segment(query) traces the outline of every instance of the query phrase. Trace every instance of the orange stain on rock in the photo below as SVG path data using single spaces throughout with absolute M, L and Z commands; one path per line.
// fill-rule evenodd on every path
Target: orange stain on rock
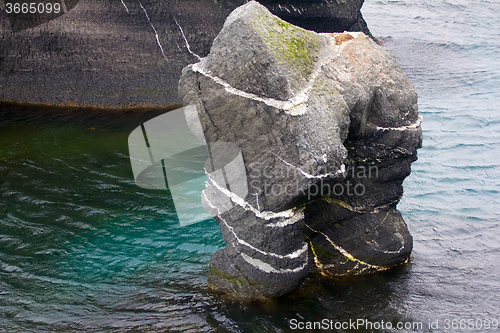
M 340 45 L 344 42 L 354 39 L 354 37 L 349 34 L 345 33 L 330 33 L 329 35 L 335 39 L 335 43 L 336 45 Z

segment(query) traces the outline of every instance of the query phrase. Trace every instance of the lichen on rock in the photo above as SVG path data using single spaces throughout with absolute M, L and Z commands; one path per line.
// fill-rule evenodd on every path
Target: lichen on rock
M 256 20 L 251 21 L 256 30 L 280 63 L 286 63 L 290 71 L 297 77 L 297 81 L 307 80 L 311 74 L 315 63 L 317 60 L 320 43 L 318 35 L 310 31 L 299 28 L 292 25 L 271 14 L 267 11 L 262 9 L 260 14 Z
M 208 282 L 212 289 L 249 298 L 276 298 L 297 288 L 312 270 L 331 277 L 364 274 L 385 270 L 408 261 L 412 247 L 412 238 L 396 206 L 403 193 L 402 184 L 421 144 L 421 131 L 415 90 L 390 51 L 376 43 L 363 33 L 320 34 L 293 26 L 272 15 L 267 9 L 254 0 L 235 10 L 228 18 L 208 55 L 199 62 L 184 69 L 178 86 L 185 104 L 196 105 L 206 141 L 215 148 L 219 142 L 228 142 L 240 148 L 245 167 L 238 177 L 245 182 L 245 192 L 231 188 L 233 174 L 220 168 L 220 177 L 210 176 L 201 199 L 207 210 L 214 211 L 227 247 L 212 255 Z

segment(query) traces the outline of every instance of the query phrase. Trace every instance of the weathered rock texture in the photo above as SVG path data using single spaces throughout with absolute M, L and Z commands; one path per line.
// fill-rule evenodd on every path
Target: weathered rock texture
M 162 106 L 182 103 L 176 91 L 182 68 L 208 54 L 213 40 L 220 31 L 227 15 L 238 6 L 244 4 L 247 0 L 125 0 L 108 1 L 86 0 L 66 0 L 67 14 L 49 15 L 43 18 L 21 14 L 9 17 L 4 10 L 4 1 L 0 1 L 0 100 L 30 103 L 85 105 L 105 107 L 152 106 Z M 332 32 L 350 30 L 369 32 L 360 12 L 363 0 L 328 1 L 324 0 L 279 0 L 263 2 L 272 12 L 293 23 L 322 32 Z
M 228 180 L 209 178 L 201 200 L 208 211 L 216 212 L 226 247 L 212 255 L 208 283 L 216 290 L 254 298 L 275 298 L 292 291 L 299 286 L 310 271 L 315 270 L 330 276 L 368 273 L 384 270 L 408 260 L 412 247 L 412 238 L 396 206 L 403 193 L 402 181 L 410 172 L 410 163 L 416 159 L 416 150 L 421 144 L 420 120 L 417 109 L 417 94 L 389 49 L 380 46 L 362 33 L 320 34 L 293 26 L 273 15 L 256 1 L 238 8 L 228 17 L 209 54 L 199 62 L 184 69 L 179 86 L 185 105 L 196 104 L 207 143 L 228 142 L 238 146 L 243 157 L 249 194 L 242 198 L 230 189 Z M 222 198 L 233 203 L 234 208 L 221 207 Z

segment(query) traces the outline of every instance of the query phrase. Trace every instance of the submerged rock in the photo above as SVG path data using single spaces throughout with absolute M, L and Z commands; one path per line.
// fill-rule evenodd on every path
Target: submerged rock
M 252 298 L 274 298 L 295 290 L 312 269 L 329 276 L 372 273 L 406 262 L 412 250 L 412 238 L 396 206 L 403 193 L 402 183 L 421 144 L 420 118 L 417 109 L 417 94 L 390 50 L 378 45 L 363 33 L 317 33 L 299 28 L 278 18 L 257 2 L 252 1 L 233 11 L 213 43 L 210 53 L 199 62 L 184 68 L 178 87 L 185 105 L 196 105 L 206 142 L 215 147 L 216 143 L 227 142 L 238 146 L 246 169 L 238 176 L 223 172 L 215 178 L 212 167 L 206 165 L 208 180 L 202 199 L 205 208 L 215 215 L 227 246 L 211 256 L 208 284 L 213 289 Z M 229 177 L 247 178 L 245 191 L 231 188 Z
M 0 94 L 0 100 L 26 103 L 59 105 L 92 106 L 111 108 L 142 106 L 169 106 L 182 103 L 177 93 L 178 80 L 184 67 L 207 55 L 213 40 L 220 31 L 227 16 L 237 7 L 244 4 L 247 0 L 157 0 L 145 1 L 127 0 L 117 1 L 79 0 L 65 0 L 65 9 L 56 14 L 7 14 L 4 4 L 0 4 Z M 276 15 L 306 28 L 324 32 L 351 30 L 361 30 L 369 33 L 360 11 L 363 0 L 332 1 L 316 0 L 274 0 L 262 2 Z

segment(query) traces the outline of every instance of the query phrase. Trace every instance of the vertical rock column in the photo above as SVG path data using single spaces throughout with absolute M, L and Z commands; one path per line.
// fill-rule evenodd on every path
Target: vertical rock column
M 420 141 L 420 132 L 415 91 L 390 51 L 378 45 L 362 33 L 319 34 L 296 27 L 278 18 L 257 2 L 252 1 L 232 12 L 214 43 L 209 54 L 199 62 L 185 68 L 179 83 L 179 91 L 186 105 L 196 106 L 211 157 L 205 167 L 208 177 L 207 186 L 202 196 L 203 205 L 218 221 L 227 247 L 212 255 L 208 283 L 213 289 L 252 298 L 275 298 L 292 291 L 300 285 L 312 266 L 328 275 L 354 274 L 384 269 L 406 260 L 411 250 L 411 237 L 395 206 L 402 193 L 401 184 Z M 350 167 L 380 163 L 384 179 L 366 179 L 349 173 Z M 364 254 L 375 248 L 386 252 L 389 259 L 378 264 L 355 258 L 358 246 Z M 346 188 L 354 181 L 366 190 L 353 196 L 331 190 L 340 186 Z M 342 265 L 346 258 L 355 263 L 367 263 L 370 269 Z M 240 166 L 226 162 L 235 160 L 241 154 Z M 391 251 L 405 241 L 404 251 Z M 394 241 L 381 242 L 380 236 Z

